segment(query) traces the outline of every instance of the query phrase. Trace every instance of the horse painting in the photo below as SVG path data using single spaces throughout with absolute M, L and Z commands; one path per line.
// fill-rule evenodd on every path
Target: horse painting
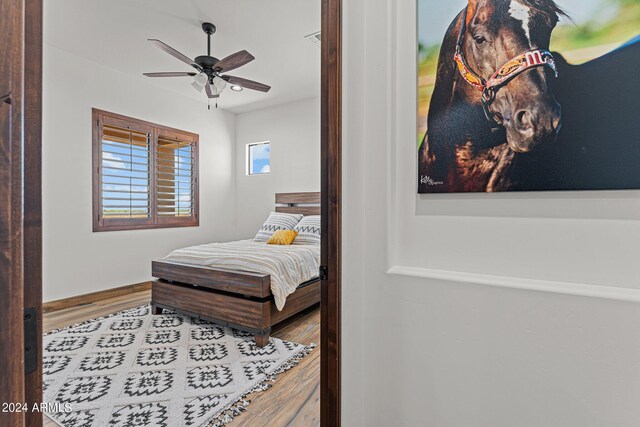
M 570 65 L 560 54 L 549 52 L 552 33 L 564 12 L 551 0 L 469 0 L 467 5 L 455 18 L 447 30 L 440 51 L 434 88 L 430 101 L 426 132 L 418 152 L 419 193 L 613 189 L 640 189 L 640 113 L 640 40 L 636 39 L 602 57 L 580 65 Z

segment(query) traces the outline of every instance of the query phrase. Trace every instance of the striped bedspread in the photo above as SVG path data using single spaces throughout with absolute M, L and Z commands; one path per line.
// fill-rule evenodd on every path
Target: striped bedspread
M 271 245 L 251 240 L 233 242 L 219 243 L 213 243 L 179 249 L 174 251 L 163 259 L 167 261 L 218 268 L 269 274 L 271 277 L 271 289 L 278 310 L 282 310 L 285 304 L 287 296 L 294 292 L 299 285 L 318 276 L 320 260 L 320 245 L 291 245 L 287 246 Z

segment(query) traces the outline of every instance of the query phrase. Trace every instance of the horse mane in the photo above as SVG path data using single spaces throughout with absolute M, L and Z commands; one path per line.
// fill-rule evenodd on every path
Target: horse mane
M 571 17 L 562 9 L 556 4 L 554 0 L 519 0 L 519 1 L 536 10 L 542 13 L 555 23 L 557 23 L 561 16 L 571 20 Z

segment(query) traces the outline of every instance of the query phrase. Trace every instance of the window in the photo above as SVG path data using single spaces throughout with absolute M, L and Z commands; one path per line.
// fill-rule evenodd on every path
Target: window
M 259 143 L 247 144 L 247 175 L 253 175 L 270 174 L 270 142 L 263 142 Z
M 94 231 L 107 231 L 156 228 L 198 226 L 198 135 L 94 109 L 93 114 L 93 215 Z

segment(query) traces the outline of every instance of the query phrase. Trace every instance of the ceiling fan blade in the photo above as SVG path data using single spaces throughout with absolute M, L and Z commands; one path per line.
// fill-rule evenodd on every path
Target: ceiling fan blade
M 254 60 L 256 58 L 246 50 L 242 50 L 226 57 L 218 62 L 215 66 L 216 69 L 222 72 L 226 72 L 240 67 Z
M 205 86 L 205 90 L 208 97 L 209 98 L 211 99 L 215 98 L 219 98 L 220 95 L 218 94 L 214 94 L 213 90 L 210 83 L 208 81 Z
M 197 64 L 190 58 L 176 50 L 159 40 L 155 39 L 147 39 L 152 43 L 165 52 L 171 55 L 181 61 L 199 70 L 202 68 Z
M 265 84 L 242 78 L 228 75 L 222 76 L 229 84 L 240 86 L 244 88 L 255 90 L 263 92 L 267 92 L 272 88 Z
M 155 72 L 151 73 L 144 73 L 142 74 L 148 77 L 179 77 L 194 76 L 198 73 L 192 72 Z

